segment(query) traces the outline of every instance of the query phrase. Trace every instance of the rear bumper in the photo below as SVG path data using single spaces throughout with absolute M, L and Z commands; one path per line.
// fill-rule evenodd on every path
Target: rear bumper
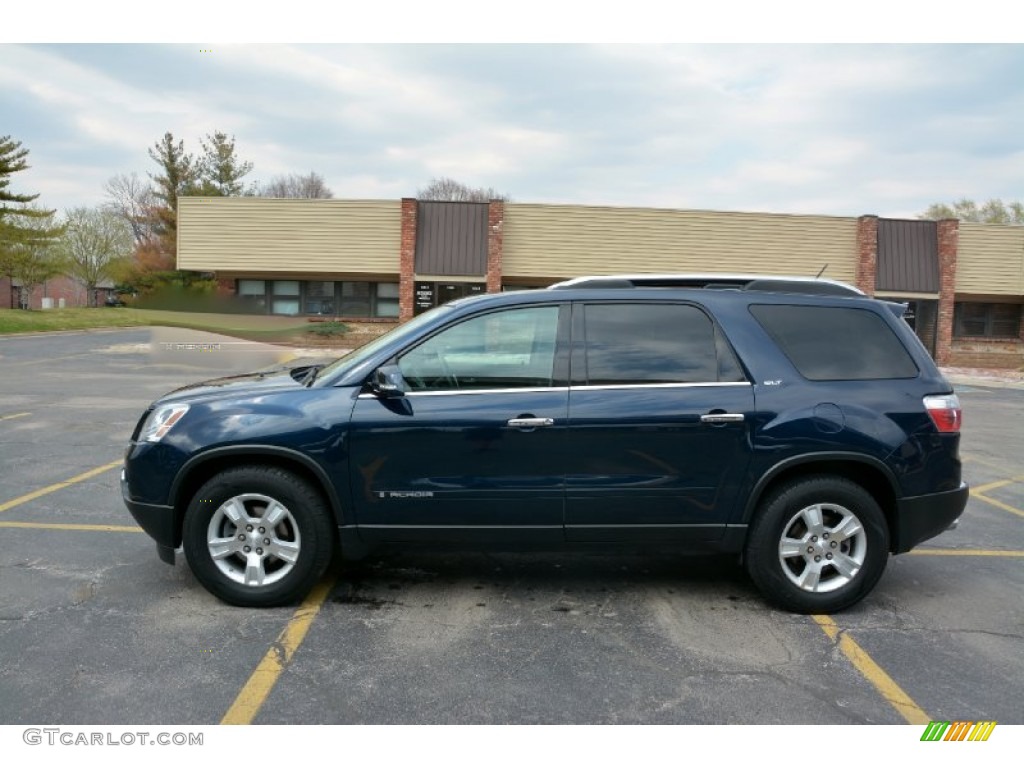
M 161 560 L 173 565 L 175 560 L 174 551 L 180 544 L 180 529 L 175 518 L 174 507 L 131 500 L 127 481 L 122 474 L 121 485 L 122 498 L 131 515 L 143 530 L 156 541 L 158 553 Z
M 965 483 L 961 483 L 960 488 L 950 491 L 898 500 L 897 528 L 892 550 L 898 554 L 908 551 L 918 544 L 940 534 L 954 525 L 964 510 L 969 496 L 969 486 Z

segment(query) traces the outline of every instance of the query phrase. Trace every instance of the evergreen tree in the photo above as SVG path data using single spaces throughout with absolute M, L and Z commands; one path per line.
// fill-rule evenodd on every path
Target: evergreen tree
M 160 166 L 160 174 L 149 174 L 155 185 L 154 195 L 158 203 L 153 209 L 155 230 L 158 237 L 158 250 L 160 268 L 174 270 L 176 255 L 178 197 L 195 191 L 196 185 L 196 168 L 193 156 L 185 152 L 184 141 L 175 141 L 172 133 L 168 132 L 149 151 L 149 156 Z
M 52 220 L 53 212 L 29 205 L 40 196 L 36 194 L 16 194 L 11 189 L 11 175 L 30 168 L 26 159 L 30 151 L 22 147 L 21 143 L 6 135 L 0 138 L 0 275 L 11 280 L 21 279 L 28 247 L 38 250 L 40 243 L 50 241 L 60 234 L 60 228 L 55 226 Z M 14 306 L 13 292 L 9 299 L 10 307 Z
M 225 133 L 218 131 L 200 141 L 203 151 L 197 167 L 200 183 L 194 194 L 212 196 L 238 196 L 243 194 L 244 188 L 241 179 L 253 169 L 253 163 L 239 161 L 235 152 L 235 140 L 233 136 L 229 138 Z

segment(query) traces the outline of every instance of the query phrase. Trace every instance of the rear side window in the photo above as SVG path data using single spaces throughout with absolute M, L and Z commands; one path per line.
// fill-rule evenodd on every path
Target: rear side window
M 699 309 L 691 305 L 618 303 L 618 304 L 585 304 L 585 381 L 590 385 L 698 383 L 741 380 L 742 374 L 730 348 L 718 335 L 709 317 Z M 722 366 L 719 362 L 719 348 L 726 360 Z M 724 369 L 725 378 L 720 377 L 720 368 Z
M 918 369 L 911 356 L 893 331 L 882 318 L 869 310 L 855 308 L 779 305 L 751 305 L 750 311 L 802 375 L 809 380 L 859 380 L 912 378 L 918 376 Z

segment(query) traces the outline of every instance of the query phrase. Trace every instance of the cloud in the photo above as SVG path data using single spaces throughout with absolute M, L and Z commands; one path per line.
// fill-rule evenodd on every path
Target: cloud
M 1024 128 L 1024 84 L 1007 74 L 1024 70 L 1024 46 L 730 45 L 434 45 L 370 46 L 214 45 L 207 54 L 195 46 L 5 46 L 0 51 L 0 94 L 13 108 L 10 131 L 32 151 L 34 182 L 53 207 L 101 200 L 103 181 L 114 173 L 155 170 L 145 151 L 169 129 L 195 153 L 200 137 L 217 129 L 235 135 L 239 156 L 255 163 L 254 181 L 282 173 L 318 171 L 339 196 L 399 198 L 440 175 L 509 192 L 515 200 L 813 213 L 911 215 L 933 202 L 965 196 L 1019 198 Z

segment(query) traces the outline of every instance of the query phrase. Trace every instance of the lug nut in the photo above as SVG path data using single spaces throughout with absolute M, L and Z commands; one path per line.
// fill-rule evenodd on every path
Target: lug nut
M 263 541 L 264 545 L 268 545 L 270 544 L 270 540 L 269 538 L 265 538 Z
M 832 549 L 833 548 L 836 548 L 838 545 L 836 541 L 832 541 L 830 545 Z
M 238 538 L 240 541 L 244 541 L 246 537 L 245 536 L 244 534 L 239 534 Z
M 251 547 L 249 546 L 245 546 L 244 548 L 244 552 L 248 553 L 251 551 Z
M 821 560 L 821 556 L 815 556 L 814 560 L 816 561 L 814 562 L 820 562 Z
M 807 550 L 807 552 L 812 554 L 814 552 L 814 548 L 812 547 L 808 547 Z
M 262 555 L 263 553 L 263 549 L 261 548 L 257 548 L 256 550 L 256 554 L 258 555 Z
M 263 534 L 266 532 L 264 527 L 260 527 L 259 529 L 259 533 L 262 534 Z
M 818 537 L 816 535 L 812 535 L 811 540 L 811 541 L 816 542 L 818 541 Z
M 253 527 L 252 525 L 248 525 L 247 524 L 246 529 L 248 532 L 252 532 L 253 531 Z
M 831 560 L 833 556 L 832 555 L 831 553 L 827 553 L 826 556 L 826 558 L 827 560 Z
M 824 533 L 823 536 L 824 539 L 829 539 L 829 533 Z

